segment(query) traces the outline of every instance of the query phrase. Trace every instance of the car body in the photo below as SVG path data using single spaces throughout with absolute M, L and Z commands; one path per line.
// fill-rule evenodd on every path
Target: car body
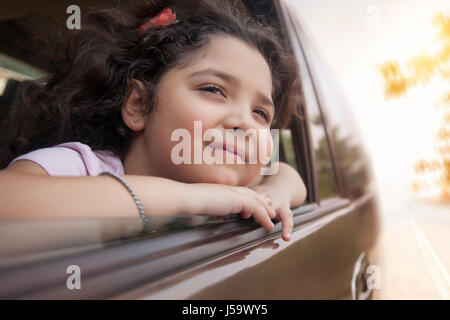
M 346 101 L 334 84 L 290 3 L 285 0 L 244 1 L 251 12 L 261 15 L 271 23 L 280 23 L 281 35 L 297 58 L 303 89 L 304 104 L 298 107 L 303 118 L 293 118 L 291 126 L 280 133 L 280 158 L 298 169 L 305 182 L 308 193 L 306 202 L 298 208 L 293 209 L 295 224 L 291 240 L 287 242 L 281 239 L 281 223 L 277 223 L 274 230 L 268 231 L 253 221 L 241 219 L 236 214 L 225 219 L 216 219 L 203 215 L 152 218 L 152 232 L 138 236 L 140 219 L 90 219 L 71 221 L 2 221 L 0 228 L 0 297 L 18 299 L 262 299 L 369 299 L 377 287 L 377 269 L 376 242 L 379 231 L 379 216 L 377 195 L 369 164 Z M 71 266 L 81 269 L 81 290 L 68 288 Z

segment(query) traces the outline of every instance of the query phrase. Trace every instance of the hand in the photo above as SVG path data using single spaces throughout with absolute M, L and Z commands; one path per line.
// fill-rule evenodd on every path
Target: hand
M 246 187 L 238 187 L 219 184 L 208 184 L 199 183 L 189 185 L 192 193 L 192 205 L 191 213 L 199 213 L 211 215 L 224 216 L 229 214 L 240 213 L 243 218 L 247 219 L 252 216 L 257 223 L 261 224 L 262 227 L 268 230 L 272 230 L 274 226 L 271 219 L 275 218 L 276 214 L 269 204 L 267 199 L 262 195 Z
M 293 215 L 290 209 L 290 200 L 289 196 L 278 191 L 266 185 L 258 185 L 252 188 L 253 190 L 265 197 L 276 214 L 276 219 L 282 220 L 282 236 L 283 240 L 288 241 L 290 240 L 293 228 Z

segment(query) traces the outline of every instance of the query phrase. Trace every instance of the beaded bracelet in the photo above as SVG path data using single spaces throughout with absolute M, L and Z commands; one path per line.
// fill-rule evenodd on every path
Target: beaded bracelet
M 143 207 L 140 201 L 135 193 L 130 186 L 123 178 L 116 174 L 112 172 L 105 171 L 99 174 L 102 175 L 108 175 L 116 179 L 122 183 L 125 186 L 132 196 L 138 208 L 140 216 L 141 216 L 143 223 L 142 229 L 141 233 L 143 233 L 147 230 L 148 224 L 148 218 L 145 214 L 144 208 Z

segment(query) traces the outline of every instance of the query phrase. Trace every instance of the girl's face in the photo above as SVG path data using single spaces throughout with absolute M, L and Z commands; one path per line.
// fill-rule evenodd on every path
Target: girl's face
M 229 147 L 225 132 L 228 128 L 239 134 L 253 128 L 257 133 L 262 129 L 268 133 L 275 111 L 271 97 L 272 89 L 271 72 L 267 63 L 259 51 L 236 38 L 223 35 L 214 35 L 207 46 L 195 58 L 195 62 L 186 67 L 172 69 L 163 76 L 157 90 L 157 105 L 145 120 L 145 126 L 141 142 L 143 150 L 140 154 L 145 155 L 147 174 L 190 183 L 198 182 L 234 185 L 248 185 L 256 178 L 264 164 L 260 161 L 250 163 L 250 153 L 258 154 L 258 146 L 263 146 L 270 151 L 271 138 L 269 133 L 264 140 L 260 134 L 247 136 L 247 148 L 235 150 L 236 156 Z M 214 156 L 221 151 L 223 158 L 223 164 L 194 164 L 194 153 L 201 149 L 201 156 L 207 151 Z M 223 145 L 219 142 L 214 148 L 207 150 L 212 142 L 204 140 L 203 134 L 209 129 L 216 129 L 215 133 L 222 133 Z M 177 165 L 174 160 L 174 155 L 183 157 L 184 152 L 190 152 L 190 164 L 183 163 Z M 189 134 L 191 140 L 184 141 L 184 149 L 180 153 L 182 138 L 171 139 L 174 132 Z M 231 157 L 234 164 L 225 164 L 226 157 Z M 194 121 L 197 121 L 197 131 L 194 133 Z M 239 157 L 246 162 L 236 164 Z M 199 135 L 199 123 L 202 130 Z M 173 150 L 178 144 L 178 149 Z

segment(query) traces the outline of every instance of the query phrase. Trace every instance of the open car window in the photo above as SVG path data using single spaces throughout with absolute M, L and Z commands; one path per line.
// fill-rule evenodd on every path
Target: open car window
M 195 215 L 163 216 L 152 216 L 147 232 L 143 235 L 139 234 L 142 221 L 137 214 L 136 218 L 108 219 L 51 220 L 33 221 L 10 221 L 0 224 L 0 269 L 5 270 L 24 263 L 35 263 L 39 261 L 95 251 L 141 241 L 156 241 L 160 245 L 159 239 L 175 239 L 169 245 L 176 247 L 182 243 L 186 245 L 235 233 L 233 243 L 227 243 L 224 247 L 248 243 L 281 232 L 281 224 L 277 224 L 276 228 L 268 233 L 252 220 L 241 219 L 239 214 L 219 218 L 200 214 Z M 316 99 L 311 80 L 307 76 L 307 67 L 303 60 L 303 55 L 299 50 L 298 39 L 293 39 L 291 35 L 295 33 L 291 22 L 287 19 L 284 24 L 293 46 L 292 50 L 299 60 L 300 71 L 304 82 L 303 93 L 306 97 L 306 106 L 299 106 L 303 119 L 293 119 L 291 127 L 281 130 L 279 142 L 280 159 L 297 169 L 305 182 L 308 192 L 308 197 L 305 203 L 298 208 L 293 208 L 295 225 L 312 219 L 334 208 L 319 209 L 318 200 L 328 198 L 336 194 L 335 179 L 329 154 L 327 153 L 328 145 L 319 141 L 325 137 L 323 123 L 318 123 L 316 128 L 311 129 L 314 123 L 306 109 L 315 109 L 311 105 Z M 343 206 L 343 203 L 336 203 L 336 206 Z M 36 78 L 43 74 L 35 73 Z M 274 10 L 263 10 L 270 13 Z M 164 244 L 160 249 L 165 249 Z

